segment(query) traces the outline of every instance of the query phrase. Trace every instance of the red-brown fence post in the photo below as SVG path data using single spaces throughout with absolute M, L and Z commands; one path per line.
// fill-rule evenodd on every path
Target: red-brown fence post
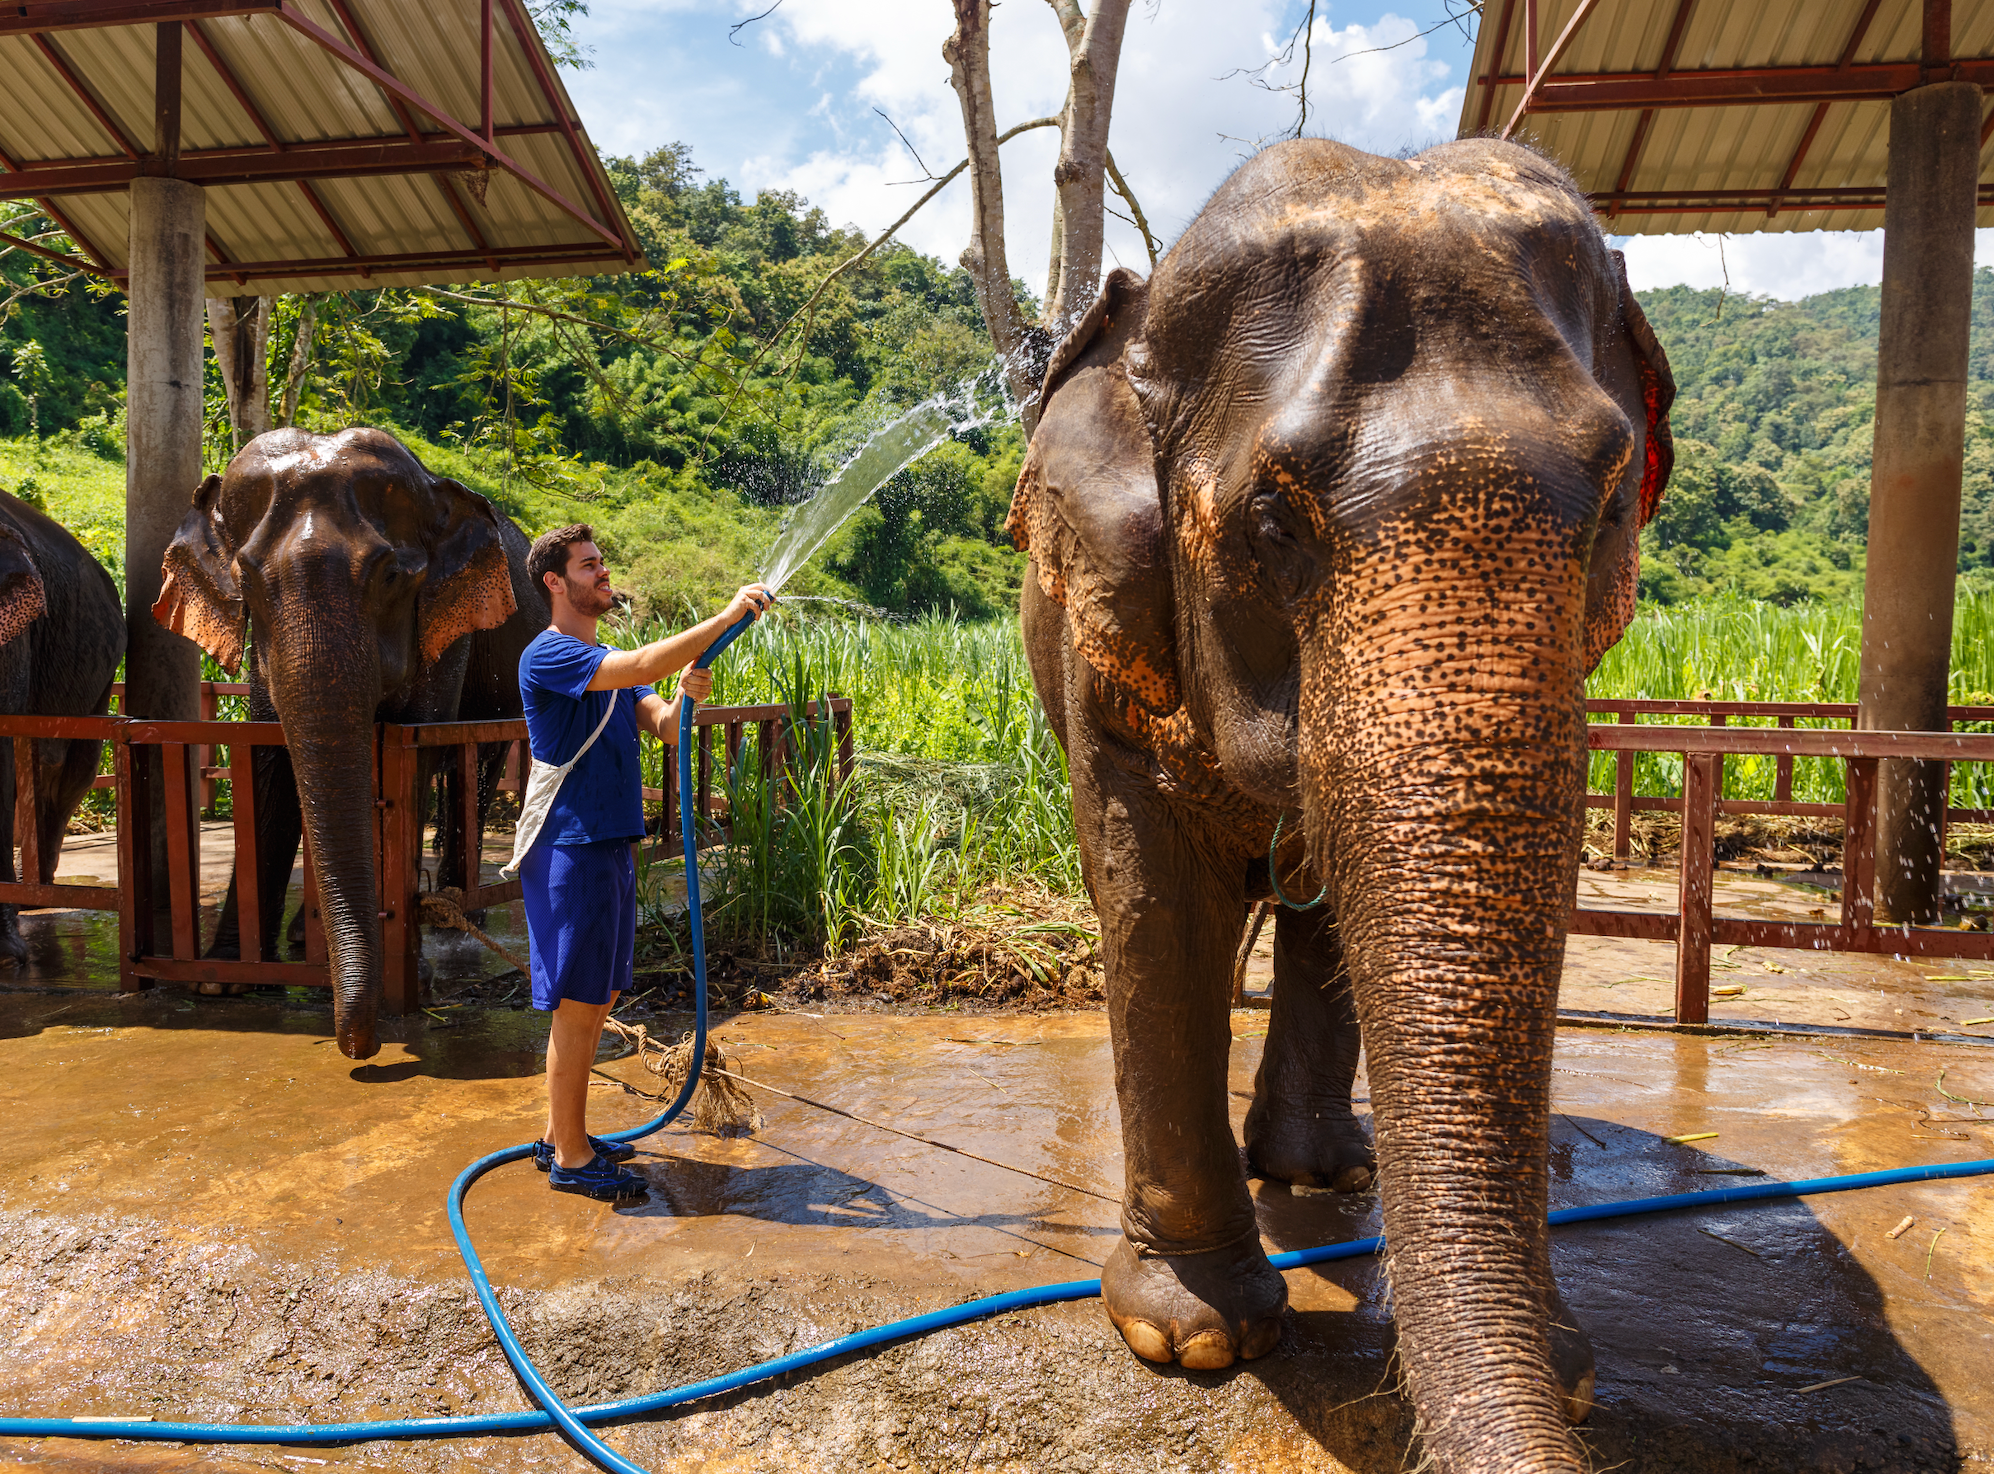
M 195 806 L 196 750 L 189 744 L 176 742 L 161 743 L 168 868 L 169 909 L 172 931 L 172 957 L 179 961 L 198 961 L 200 950 L 199 905 L 199 812 Z
M 381 724 L 377 758 L 376 808 L 378 816 L 383 1008 L 391 1016 L 407 1015 L 420 1007 L 419 948 L 419 882 L 421 862 L 422 817 L 416 789 L 420 754 L 416 744 L 419 729 L 393 724 Z M 451 815 L 439 814 L 440 823 L 449 824 Z M 475 867 L 479 857 L 471 856 L 468 863 Z
M 1678 1023 L 1707 1024 L 1712 932 L 1712 876 L 1714 861 L 1714 825 L 1717 797 L 1722 781 L 1722 754 L 1685 753 L 1680 858 L 1680 913 L 1676 983 L 1676 1015 Z
M 1614 859 L 1623 861 L 1631 859 L 1631 824 L 1636 753 L 1630 749 L 1615 753 L 1614 854 Z M 1617 723 L 1638 723 L 1638 717 L 1629 711 L 1617 714 Z
M 1784 803 L 1792 801 L 1792 784 L 1794 757 L 1788 752 L 1776 758 L 1776 776 L 1774 801 Z M 1777 718 L 1777 724 L 1780 729 L 1791 730 L 1795 729 L 1795 719 L 1791 714 Z
M 196 776 L 201 797 L 199 811 L 203 815 L 212 814 L 215 802 L 215 780 L 207 776 L 207 769 L 214 763 L 214 745 L 201 743 L 195 749 Z M 200 685 L 199 710 L 201 722 L 211 722 L 217 719 L 218 698 L 213 682 L 202 681 Z
M 1875 815 L 1878 760 L 1873 758 L 1847 759 L 1841 924 L 1840 950 L 1875 951 L 1874 904 L 1875 859 Z
M 118 871 L 120 879 L 119 933 L 119 975 L 121 992 L 131 993 L 153 987 L 152 979 L 139 974 L 135 965 L 152 951 L 152 924 L 150 846 L 150 802 L 147 766 L 127 740 L 127 727 L 121 722 L 112 740 L 116 782 Z
M 44 882 L 39 851 L 39 828 L 36 798 L 36 742 L 34 738 L 17 736 L 13 741 L 13 757 L 16 783 L 15 836 L 20 852 L 19 879 L 24 883 L 39 884 Z

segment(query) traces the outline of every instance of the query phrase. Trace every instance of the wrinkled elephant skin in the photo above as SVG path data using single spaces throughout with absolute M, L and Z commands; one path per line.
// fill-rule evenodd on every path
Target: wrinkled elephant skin
M 255 770 L 261 897 L 282 896 L 302 830 L 315 860 L 334 985 L 336 1038 L 344 1055 L 360 1060 L 375 1054 L 382 960 L 374 846 L 373 724 L 516 718 L 521 711 L 516 672 L 520 652 L 545 621 L 545 606 L 525 580 L 526 540 L 512 522 L 466 486 L 431 474 L 393 435 L 357 427 L 326 437 L 288 428 L 259 436 L 203 484 L 165 556 L 163 592 L 153 614 L 163 624 L 195 640 L 227 668 L 250 656 L 251 717 L 284 723 L 286 747 L 257 749 Z M 233 947 L 236 936 L 236 891 L 232 882 L 217 946 Z M 265 904 L 261 929 L 264 955 L 273 957 L 279 907 Z
M 109 574 L 70 532 L 23 501 L 0 492 L 0 712 L 12 716 L 85 716 L 105 713 L 125 643 L 123 603 Z M 23 825 L 33 825 L 37 839 L 40 873 L 17 877 L 30 883 L 52 884 L 68 822 L 96 777 L 103 744 L 95 740 L 36 740 L 33 794 L 19 795 L 13 742 L 0 742 L 0 882 L 16 880 L 15 851 Z M 0 906 L 0 965 L 15 965 L 26 957 L 14 906 Z
M 1632 617 L 1640 529 L 1670 473 L 1670 370 L 1582 196 L 1558 167 L 1520 147 L 1476 139 L 1395 161 L 1310 139 L 1264 150 L 1222 187 L 1146 284 L 1119 270 L 1053 356 L 1009 526 L 1032 562 L 1021 611 L 1035 683 L 1068 753 L 1084 875 L 1101 917 L 1125 1150 L 1124 1239 L 1103 1274 L 1107 1312 L 1138 1355 L 1207 1369 L 1266 1352 L 1278 1339 L 1287 1295 L 1264 1255 L 1225 1100 L 1229 972 L 1246 905 L 1279 887 L 1273 1014 L 1245 1137 L 1252 1172 L 1288 1183 L 1381 1190 L 1403 1367 L 1433 1466 L 1444 1471 L 1579 1470 L 1569 1425 L 1590 1407 L 1592 1353 L 1552 1281 L 1546 1231 L 1549 1087 L 1556 999 L 1584 811 L 1584 677 Z M 1376 1147 L 1350 1105 L 1360 1045 L 1369 1062 Z

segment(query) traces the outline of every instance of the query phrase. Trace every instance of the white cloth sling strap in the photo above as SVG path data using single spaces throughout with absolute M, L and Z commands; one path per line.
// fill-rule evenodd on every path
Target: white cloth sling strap
M 608 709 L 587 740 L 567 763 L 557 766 L 544 763 L 531 756 L 529 743 L 529 769 L 520 818 L 515 829 L 515 844 L 512 858 L 499 872 L 506 880 L 515 877 L 543 827 L 556 797 L 565 779 L 604 731 L 617 707 L 622 692 L 612 689 Z

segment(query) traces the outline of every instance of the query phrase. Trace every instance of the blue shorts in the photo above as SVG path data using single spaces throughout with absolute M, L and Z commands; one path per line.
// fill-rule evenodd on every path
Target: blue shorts
M 608 1002 L 612 992 L 627 990 L 632 981 L 637 913 L 634 863 L 629 842 L 611 841 L 571 846 L 537 843 L 529 850 L 520 870 L 529 937 L 533 1008 L 553 1011 L 564 999 L 597 1006 Z

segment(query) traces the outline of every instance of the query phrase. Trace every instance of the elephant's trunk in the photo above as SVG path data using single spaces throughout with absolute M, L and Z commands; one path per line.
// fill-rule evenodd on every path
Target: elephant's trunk
M 315 629 L 367 628 L 357 619 L 342 621 L 320 608 L 285 626 L 297 634 L 271 650 L 267 669 L 272 698 L 283 722 L 299 793 L 306 842 L 311 846 L 333 982 L 336 1039 L 343 1055 L 367 1059 L 379 1050 L 376 1027 L 381 990 L 381 937 L 375 847 L 374 719 L 380 681 L 368 641 L 317 641 L 310 637 Z
M 1585 749 L 1580 633 L 1585 579 L 1567 537 L 1533 549 L 1514 523 L 1485 541 L 1389 540 L 1367 576 L 1347 579 L 1303 665 L 1303 779 L 1314 869 L 1330 878 L 1368 1055 L 1393 1299 L 1405 1370 L 1435 1466 L 1448 1474 L 1579 1470 L 1546 1322 L 1556 1298 L 1546 1232 L 1549 1100 L 1556 1003 L 1581 830 Z

